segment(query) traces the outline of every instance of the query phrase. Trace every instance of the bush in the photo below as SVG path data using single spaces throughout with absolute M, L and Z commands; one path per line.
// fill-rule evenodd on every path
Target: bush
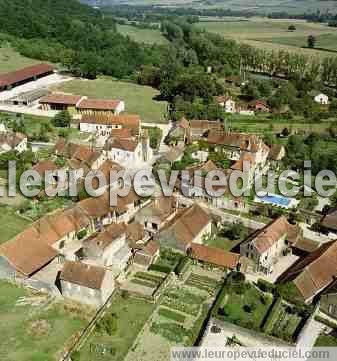
M 192 262 L 190 258 L 186 256 L 182 258 L 176 267 L 174 271 L 176 275 L 180 276 L 180 275 L 184 274 L 186 270 L 187 270 L 189 266 Z
M 171 272 L 171 268 L 167 266 L 152 264 L 149 268 L 148 270 L 151 271 L 155 271 L 165 273 L 169 273 Z
M 275 291 L 276 287 L 275 285 L 263 279 L 258 279 L 257 284 L 257 286 L 261 291 L 266 292 L 273 293 Z
M 112 314 L 106 314 L 98 323 L 97 321 L 96 328 L 97 332 L 101 333 L 105 333 L 111 336 L 117 331 L 117 320 L 116 315 Z
M 71 360 L 74 361 L 80 361 L 80 353 L 79 351 L 75 351 L 71 353 Z

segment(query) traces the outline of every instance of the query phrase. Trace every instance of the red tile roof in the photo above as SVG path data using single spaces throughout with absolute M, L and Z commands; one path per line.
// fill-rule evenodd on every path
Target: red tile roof
M 56 171 L 58 168 L 55 163 L 51 160 L 44 160 L 42 161 L 41 161 L 32 167 L 33 170 L 38 172 L 42 178 L 43 177 L 44 177 L 46 171 Z
M 75 95 L 58 93 L 53 93 L 41 98 L 38 103 L 45 104 L 58 104 L 71 105 L 75 106 L 83 97 L 79 95 Z
M 120 104 L 121 100 L 116 100 L 96 99 L 83 99 L 77 106 L 78 109 L 83 109 L 104 110 L 115 110 L 118 106 Z
M 45 63 L 41 63 L 41 64 L 34 65 L 32 66 L 26 67 L 17 71 L 12 72 L 0 75 L 0 86 L 7 86 L 12 85 L 19 82 L 27 80 L 34 77 L 35 76 L 40 76 L 46 73 L 54 71 L 54 66 Z
M 103 125 L 121 125 L 123 128 L 134 129 L 134 128 L 139 129 L 141 120 L 139 115 L 135 114 L 112 115 L 92 114 L 84 114 L 79 122 L 84 123 Z
M 225 267 L 231 269 L 235 269 L 239 263 L 240 255 L 231 252 L 227 252 L 221 249 L 194 243 L 193 242 L 190 249 L 191 251 L 191 257 L 201 261 L 213 264 L 218 266 Z

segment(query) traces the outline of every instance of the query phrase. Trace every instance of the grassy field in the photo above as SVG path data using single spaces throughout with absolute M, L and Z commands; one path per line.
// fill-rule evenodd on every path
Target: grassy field
M 165 113 L 167 105 L 166 102 L 160 102 L 153 99 L 158 95 L 159 92 L 150 87 L 138 85 L 133 83 L 112 80 L 110 77 L 106 77 L 93 80 L 76 80 L 64 83 L 58 89 L 59 91 L 99 98 L 117 98 L 125 101 L 127 113 L 136 113 L 140 115 L 143 122 L 157 122 L 161 123 L 165 122 Z
M 10 207 L 1 205 L 0 208 L 0 222 L 1 226 L 0 239 L 0 244 L 5 242 L 9 240 L 22 231 L 29 225 L 29 222 L 15 214 L 15 210 Z
M 270 50 L 284 50 L 311 55 L 328 56 L 335 55 L 332 52 L 303 48 L 307 45 L 306 42 L 308 35 L 315 35 L 317 39 L 316 47 L 332 50 L 337 50 L 337 29 L 329 27 L 325 25 L 313 23 L 309 23 L 301 20 L 274 20 L 262 18 L 251 18 L 250 20 L 242 19 L 226 21 L 201 22 L 196 25 L 197 26 L 211 32 L 222 35 L 225 37 L 235 39 L 248 44 Z M 290 24 L 296 25 L 296 31 L 292 32 L 287 31 Z
M 120 33 L 126 36 L 128 36 L 132 39 L 140 43 L 153 44 L 167 44 L 168 42 L 162 35 L 159 30 L 153 29 L 143 29 L 130 25 L 117 25 L 117 28 Z
M 112 304 L 108 312 L 110 312 L 116 315 L 117 323 L 117 331 L 111 336 L 94 332 L 91 338 L 89 338 L 84 347 L 80 352 L 80 361 L 89 361 L 101 359 L 99 354 L 93 354 L 92 350 L 95 349 L 97 345 L 101 345 L 114 349 L 116 354 L 107 356 L 109 361 L 118 361 L 123 360 L 125 356 L 131 347 L 138 334 L 152 313 L 155 307 L 156 306 L 143 300 L 132 298 L 123 299 L 121 296 L 117 295 L 113 300 Z
M 31 59 L 24 57 L 14 50 L 10 48 L 6 47 L 1 48 L 0 46 L 0 74 L 8 72 L 17 70 L 24 67 L 39 63 L 39 61 Z
M 48 296 L 34 295 L 23 289 L 7 283 L 0 281 L 0 318 L 2 322 L 0 324 L 0 329 L 2 341 L 0 343 L 0 359 L 8 361 L 54 361 L 60 358 L 60 353 L 66 344 L 70 341 L 72 336 L 86 325 L 87 321 L 78 314 L 84 315 L 83 310 L 79 312 L 70 311 L 61 303 L 51 303 Z

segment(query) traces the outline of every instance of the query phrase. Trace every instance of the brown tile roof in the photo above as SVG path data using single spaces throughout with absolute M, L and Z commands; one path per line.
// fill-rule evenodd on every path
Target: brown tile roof
M 141 215 L 146 216 L 157 217 L 161 220 L 166 220 L 169 216 L 173 214 L 176 208 L 176 201 L 175 197 L 169 197 L 162 196 L 155 198 L 149 205 L 140 210 L 138 214 Z
M 46 243 L 41 240 L 38 233 L 34 227 L 29 227 L 13 239 L 5 243 L 0 246 L 0 255 L 4 256 L 15 269 L 26 276 L 30 276 L 54 259 L 59 253 Z
M 190 120 L 190 125 L 191 129 L 202 129 L 206 131 L 209 130 L 220 130 L 223 128 L 223 124 L 222 123 L 218 121 L 201 120 L 193 119 L 195 120 Z
M 177 214 L 177 216 L 164 228 L 160 234 L 160 238 L 162 236 L 172 238 L 176 240 L 180 244 L 185 246 L 193 242 L 193 241 L 198 235 L 211 221 L 210 217 L 200 206 L 196 204 L 192 206 Z
M 241 150 L 245 150 L 255 152 L 259 149 L 259 147 L 263 145 L 262 139 L 253 134 L 249 134 L 232 132 L 225 132 L 221 133 L 213 131 L 210 131 L 207 140 L 209 144 L 224 145 L 230 147 L 236 148 L 240 148 Z
M 45 63 L 41 63 L 41 64 L 34 65 L 27 67 L 21 69 L 16 71 L 0 75 L 0 86 L 7 86 L 12 85 L 18 82 L 24 81 L 34 77 L 35 76 L 40 76 L 46 73 L 54 71 L 54 66 Z
M 45 104 L 59 104 L 72 106 L 76 106 L 76 105 L 83 97 L 84 96 L 77 95 L 58 93 L 53 93 L 41 98 L 38 103 Z
M 320 248 L 301 259 L 290 268 L 285 274 L 280 277 L 279 281 L 284 282 L 293 280 L 293 282 L 301 294 L 304 300 L 309 300 L 332 283 L 336 279 L 337 273 L 337 241 L 332 241 L 321 246 Z
M 134 152 L 139 144 L 137 140 L 126 138 L 111 138 L 109 139 L 108 139 L 104 147 L 105 150 L 118 149 L 124 150 L 130 152 Z
M 121 125 L 125 128 L 132 129 L 138 129 L 140 126 L 141 120 L 139 115 L 135 114 L 128 114 L 112 115 L 94 114 L 92 115 L 88 114 L 84 114 L 79 122 L 84 123 L 95 124 L 108 125 Z
M 231 252 L 227 252 L 221 249 L 207 246 L 200 244 L 192 243 L 190 250 L 191 252 L 190 254 L 192 258 L 219 266 L 224 267 L 231 269 L 235 269 L 239 263 L 240 255 Z
M 84 109 L 103 110 L 114 110 L 117 108 L 121 101 L 119 100 L 96 99 L 94 99 L 86 98 L 88 99 L 83 99 L 77 106 L 78 109 Z
M 104 278 L 106 274 L 106 270 L 103 268 L 86 264 L 80 262 L 66 261 L 63 267 L 60 277 L 61 280 L 76 284 L 82 286 L 93 289 L 97 289 L 97 290 L 101 289 Z
M 337 209 L 334 209 L 322 218 L 321 223 L 322 226 L 333 231 L 337 231 Z
M 150 240 L 143 248 L 140 252 L 140 253 L 144 253 L 151 256 L 152 257 L 159 251 L 159 247 L 158 243 L 152 240 Z
M 257 251 L 261 254 L 268 250 L 271 247 L 281 238 L 286 235 L 290 232 L 292 227 L 284 216 L 280 216 L 268 224 L 260 230 L 256 231 L 253 235 L 249 237 L 249 241 L 253 242 Z
M 43 177 L 44 177 L 46 171 L 56 171 L 58 168 L 55 163 L 51 160 L 44 160 L 42 161 L 41 161 L 32 167 L 33 170 L 38 172 L 42 178 Z
M 320 243 L 313 240 L 301 237 L 299 237 L 292 245 L 292 247 L 305 252 L 310 253 L 315 251 L 316 250 L 320 247 Z
M 124 235 L 126 235 L 126 231 L 127 227 L 125 223 L 119 223 L 117 224 L 112 224 L 105 228 L 106 229 L 102 232 L 94 235 L 85 240 L 83 243 L 86 246 L 95 245 L 99 247 L 100 249 L 104 250 L 116 240 Z
M 127 227 L 126 231 L 127 233 L 127 238 L 130 244 L 131 248 L 137 248 L 139 247 L 134 245 L 138 241 L 143 240 L 145 236 L 145 232 L 144 227 L 142 224 L 135 222 L 134 223 L 128 224 Z

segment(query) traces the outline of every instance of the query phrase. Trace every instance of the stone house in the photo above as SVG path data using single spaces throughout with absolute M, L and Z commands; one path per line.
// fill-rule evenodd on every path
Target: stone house
M 176 199 L 173 197 L 168 197 L 163 196 L 154 198 L 149 205 L 141 209 L 135 216 L 135 221 L 140 224 L 144 226 L 144 230 L 151 235 L 159 232 L 162 227 L 174 217 L 177 211 Z
M 181 210 L 177 214 L 154 238 L 159 242 L 162 247 L 168 247 L 177 249 L 185 253 L 192 243 L 202 243 L 204 237 L 211 234 L 212 230 L 212 222 L 211 218 L 205 210 L 196 204 L 188 208 Z
M 242 257 L 246 257 L 254 263 L 255 267 L 255 271 L 269 274 L 273 272 L 274 266 L 278 261 L 289 249 L 290 243 L 294 242 L 297 236 L 297 227 L 290 224 L 284 216 L 280 216 L 268 224 L 262 229 L 258 230 L 248 237 L 240 246 L 240 253 Z
M 139 266 L 147 269 L 150 265 L 154 263 L 155 261 L 159 256 L 160 250 L 159 246 L 155 241 L 151 240 L 143 247 L 143 248 L 137 251 L 136 251 L 133 262 L 135 264 Z
M 72 299 L 78 302 L 97 307 L 103 306 L 112 294 L 115 286 L 114 279 L 112 272 L 104 268 L 78 262 L 66 261 L 60 275 L 61 292 L 64 297 Z
M 320 299 L 320 311 L 337 320 L 337 281 L 335 280 L 327 289 L 322 292 Z
M 235 113 L 236 111 L 236 102 L 229 96 L 217 96 L 215 100 L 220 106 L 224 108 L 226 113 Z
M 131 256 L 131 248 L 129 248 L 127 240 L 127 225 L 124 223 L 112 224 L 110 226 L 106 227 L 104 231 L 97 233 L 83 241 L 83 259 L 87 262 L 93 263 L 96 265 L 104 267 L 111 267 L 121 271 L 125 269 Z

